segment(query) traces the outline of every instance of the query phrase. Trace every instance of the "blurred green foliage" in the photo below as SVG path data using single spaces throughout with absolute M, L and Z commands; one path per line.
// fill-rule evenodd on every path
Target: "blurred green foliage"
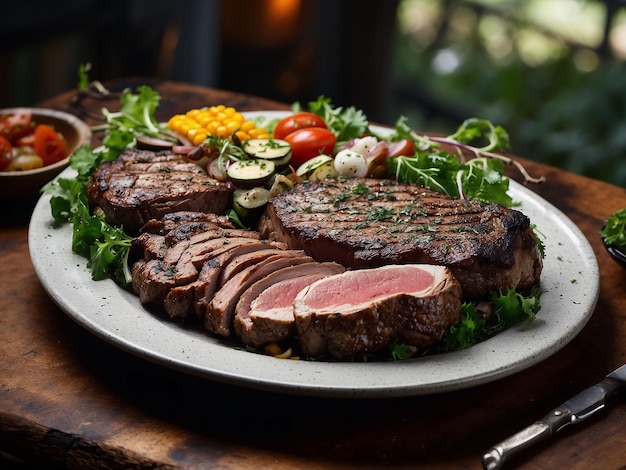
M 436 43 L 422 44 L 409 34 L 400 34 L 397 42 L 394 74 L 401 87 L 415 90 L 415 96 L 401 96 L 394 104 L 394 112 L 407 116 L 412 127 L 451 133 L 459 123 L 458 119 L 473 116 L 488 119 L 504 127 L 510 134 L 513 153 L 626 187 L 626 63 L 616 58 L 599 59 L 593 50 L 560 43 L 556 54 L 541 63 L 529 65 L 519 54 L 512 53 L 498 60 L 488 53 L 476 33 L 462 40 L 452 38 Z M 586 70 L 580 66 L 580 56 L 590 59 L 592 66 Z M 424 103 L 435 104 L 430 113 L 424 109 Z

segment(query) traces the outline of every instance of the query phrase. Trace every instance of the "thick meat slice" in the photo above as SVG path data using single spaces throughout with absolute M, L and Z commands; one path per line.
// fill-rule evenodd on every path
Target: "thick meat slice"
M 247 267 L 229 279 L 215 294 L 212 299 L 207 305 L 204 324 L 206 329 L 211 332 L 226 337 L 230 336 L 234 317 L 235 307 L 242 293 L 252 284 L 273 272 L 288 266 L 313 262 L 312 258 L 297 250 L 286 250 L 282 252 L 269 256 L 255 264 Z
M 165 255 L 168 246 L 164 235 L 158 235 L 150 233 L 143 233 L 131 240 L 131 244 L 129 256 L 129 260 L 131 263 L 137 260 L 142 259 L 147 261 L 153 259 L 162 259 Z
M 290 248 L 301 249 L 318 261 L 336 261 L 350 268 L 366 268 L 394 264 L 423 263 L 448 266 L 461 284 L 465 298 L 484 298 L 492 291 L 512 287 L 518 289 L 529 287 L 538 283 L 542 265 L 535 235 L 526 216 L 520 212 L 498 205 L 452 198 L 418 186 L 377 179 L 349 179 L 299 184 L 271 199 L 260 225 L 261 235 L 288 243 Z
M 88 184 L 87 195 L 91 208 L 100 207 L 110 225 L 121 226 L 129 233 L 135 233 L 151 219 L 158 219 L 168 213 L 182 211 L 217 213 L 223 213 L 230 202 L 232 191 L 227 185 L 208 176 L 198 165 L 187 163 L 184 156 L 170 153 L 166 154 L 137 150 L 126 150 L 115 161 L 103 163 L 93 174 Z
M 164 251 L 163 257 L 135 263 L 132 272 L 133 276 L 132 283 L 133 290 L 139 294 L 140 302 L 144 304 L 150 303 L 159 305 L 163 303 L 170 290 L 177 286 L 185 285 L 195 281 L 205 260 L 210 259 L 213 251 L 224 246 L 234 246 L 241 243 L 255 243 L 260 241 L 255 238 L 244 238 L 240 237 L 228 238 L 220 236 L 221 232 L 207 233 L 197 239 L 184 240 L 168 248 Z
M 240 297 L 235 310 L 234 329 L 237 335 L 246 345 L 258 348 L 274 342 L 279 342 L 295 336 L 295 323 L 293 311 L 293 302 L 295 297 L 303 288 L 324 277 L 344 272 L 345 268 L 337 263 L 308 263 L 300 265 L 292 266 L 274 272 L 251 285 Z
M 317 356 L 327 353 L 339 359 L 346 359 L 383 349 L 393 340 L 420 348 L 425 348 L 439 342 L 449 327 L 460 321 L 461 287 L 448 268 L 440 266 L 407 264 L 352 271 L 322 279 L 303 289 L 294 299 L 294 316 L 299 339 L 304 355 Z
M 257 240 L 250 238 L 235 238 L 228 243 L 213 249 L 204 255 L 204 260 L 196 280 L 190 283 L 174 287 L 168 292 L 163 304 L 165 310 L 171 318 L 184 319 L 194 313 L 202 318 L 206 309 L 207 298 L 211 299 L 217 287 L 220 273 L 229 261 L 255 252 L 280 251 L 276 247 L 269 249 L 274 245 L 270 242 Z
M 223 228 L 235 228 L 229 220 L 227 216 L 210 213 L 181 211 L 165 214 L 161 219 L 153 219 L 147 222 L 141 229 L 141 233 L 150 233 L 164 235 L 170 231 L 182 225 L 203 222 L 211 223 Z

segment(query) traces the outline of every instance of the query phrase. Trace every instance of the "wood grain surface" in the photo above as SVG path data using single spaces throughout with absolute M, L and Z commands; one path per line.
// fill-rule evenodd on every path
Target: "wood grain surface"
M 77 326 L 48 297 L 33 271 L 27 244 L 28 222 L 35 201 L 12 203 L 2 211 L 0 227 L 0 451 L 42 468 L 95 469 L 137 468 L 306 469 L 480 469 L 483 451 L 538 418 L 577 392 L 602 379 L 604 375 L 626 361 L 626 272 L 606 254 L 598 234 L 604 220 L 615 211 L 626 206 L 626 190 L 528 160 L 522 160 L 533 175 L 545 175 L 546 182 L 531 188 L 569 216 L 587 236 L 597 256 L 601 275 L 600 301 L 589 323 L 573 341 L 548 359 L 510 377 L 464 390 L 419 397 L 362 400 L 299 397 L 238 388 L 180 373 L 146 361 L 115 348 Z M 626 400 L 618 395 L 599 416 L 521 454 L 511 462 L 510 468 L 541 469 L 617 469 L 626 466 Z M 109 84 L 113 90 L 146 82 L 164 97 L 157 118 L 162 119 L 194 107 L 223 103 L 241 110 L 287 108 L 282 104 L 248 96 L 177 83 L 134 78 Z M 46 101 L 41 106 L 77 112 L 71 105 L 74 90 Z M 104 102 L 82 102 L 97 111 Z

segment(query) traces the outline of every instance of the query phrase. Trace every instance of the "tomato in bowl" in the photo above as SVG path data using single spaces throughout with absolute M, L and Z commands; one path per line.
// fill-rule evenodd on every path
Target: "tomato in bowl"
M 22 107 L 0 109 L 0 200 L 21 200 L 35 198 L 43 186 L 68 166 L 71 154 L 82 145 L 89 145 L 91 141 L 91 130 L 87 123 L 73 115 L 62 111 L 51 109 Z

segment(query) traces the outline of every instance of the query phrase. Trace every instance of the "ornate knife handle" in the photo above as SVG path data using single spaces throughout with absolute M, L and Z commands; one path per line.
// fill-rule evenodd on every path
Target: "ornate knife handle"
M 625 383 L 621 376 L 614 373 L 608 375 L 603 381 L 584 390 L 552 411 L 540 420 L 527 427 L 493 447 L 483 455 L 483 465 L 486 470 L 497 470 L 510 457 L 538 442 L 549 438 L 566 426 L 578 423 L 588 418 L 605 407 L 607 400 L 625 387 Z M 626 365 L 617 370 L 626 371 Z

